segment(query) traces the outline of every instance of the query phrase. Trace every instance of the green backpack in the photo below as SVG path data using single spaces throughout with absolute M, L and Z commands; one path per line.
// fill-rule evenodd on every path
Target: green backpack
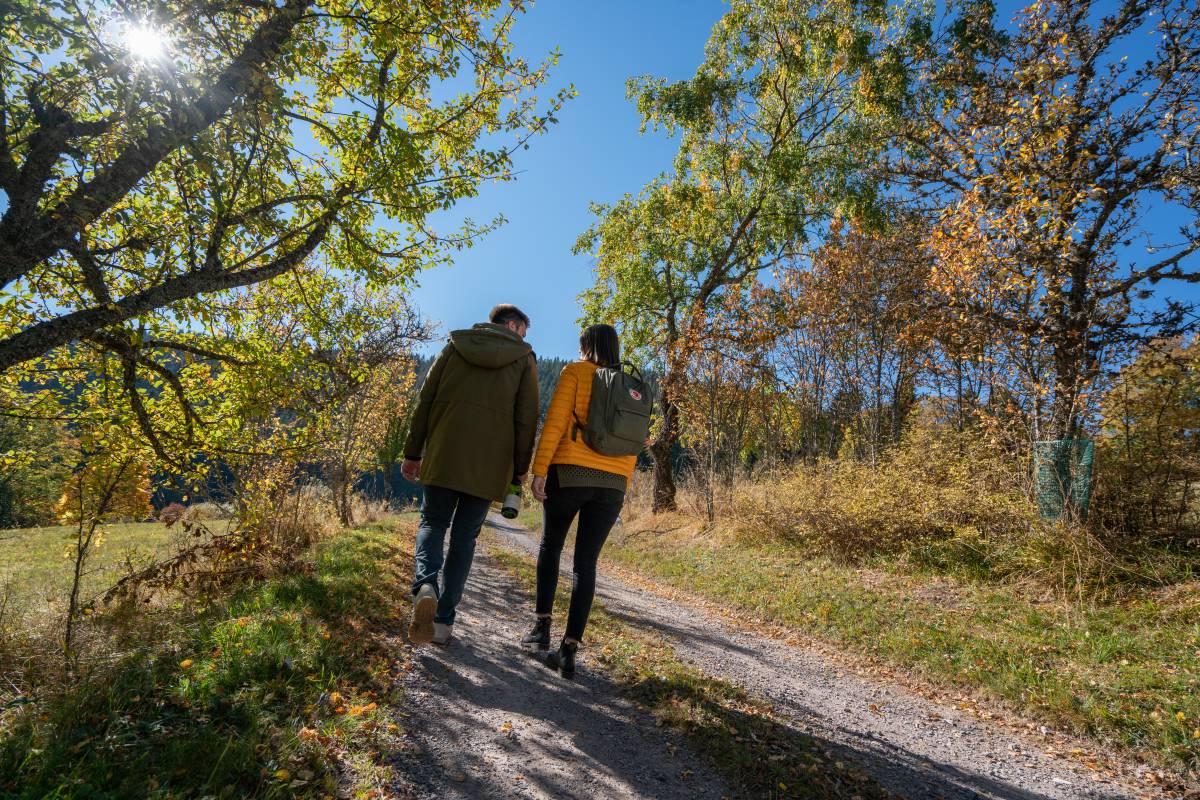
M 587 425 L 582 425 L 577 416 L 572 436 L 574 440 L 581 431 L 585 443 L 598 453 L 611 456 L 637 455 L 643 450 L 649 433 L 653 395 L 639 371 L 628 361 L 617 367 L 598 367 L 594 373 Z

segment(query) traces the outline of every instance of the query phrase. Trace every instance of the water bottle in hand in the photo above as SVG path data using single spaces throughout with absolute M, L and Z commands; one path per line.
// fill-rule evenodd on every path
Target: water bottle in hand
M 509 519 L 514 519 L 518 516 L 521 506 L 521 488 L 520 484 L 514 482 L 509 485 L 507 493 L 501 508 L 501 513 L 504 518 Z

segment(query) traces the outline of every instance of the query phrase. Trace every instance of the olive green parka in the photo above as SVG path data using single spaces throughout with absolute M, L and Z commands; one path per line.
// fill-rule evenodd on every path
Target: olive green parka
M 453 489 L 473 496 L 502 501 L 511 477 L 527 473 L 533 452 L 539 406 L 536 358 L 529 344 L 505 326 L 482 322 L 469 329 L 452 331 L 447 345 L 435 359 L 421 387 L 404 450 L 406 458 L 421 460 L 421 483 Z

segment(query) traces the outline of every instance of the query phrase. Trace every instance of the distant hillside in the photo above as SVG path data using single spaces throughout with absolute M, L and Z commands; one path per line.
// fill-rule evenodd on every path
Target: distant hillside
M 557 358 L 539 358 L 537 363 L 539 383 L 539 428 L 548 410 L 550 401 L 558 382 L 562 369 L 571 361 Z

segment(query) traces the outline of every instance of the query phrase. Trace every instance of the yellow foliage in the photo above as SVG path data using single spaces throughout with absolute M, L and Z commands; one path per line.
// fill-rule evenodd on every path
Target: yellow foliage
M 899 552 L 921 542 L 958 537 L 972 539 L 1007 539 L 1023 537 L 1037 523 L 1035 510 L 1022 489 L 1020 466 L 1007 459 L 978 432 L 961 433 L 929 424 L 920 416 L 905 438 L 876 465 L 849 459 L 828 460 L 796 468 L 776 483 L 744 489 L 735 497 L 734 508 L 743 534 L 777 536 L 818 552 L 851 559 L 875 553 Z
M 1200 345 L 1158 342 L 1124 368 L 1102 402 L 1103 425 L 1097 446 L 1099 480 L 1093 505 L 1096 519 L 1110 529 L 1120 529 L 1125 535 L 1190 538 L 1199 524 L 1191 498 L 1200 475 L 1200 354 Z
M 128 456 L 114 463 L 106 460 L 99 460 L 88 464 L 67 479 L 64 485 L 62 495 L 55 508 L 56 516 L 62 524 L 72 524 L 79 521 L 81 514 L 86 519 L 94 518 L 104 521 L 121 519 L 144 520 L 152 516 L 150 479 L 148 463 Z

